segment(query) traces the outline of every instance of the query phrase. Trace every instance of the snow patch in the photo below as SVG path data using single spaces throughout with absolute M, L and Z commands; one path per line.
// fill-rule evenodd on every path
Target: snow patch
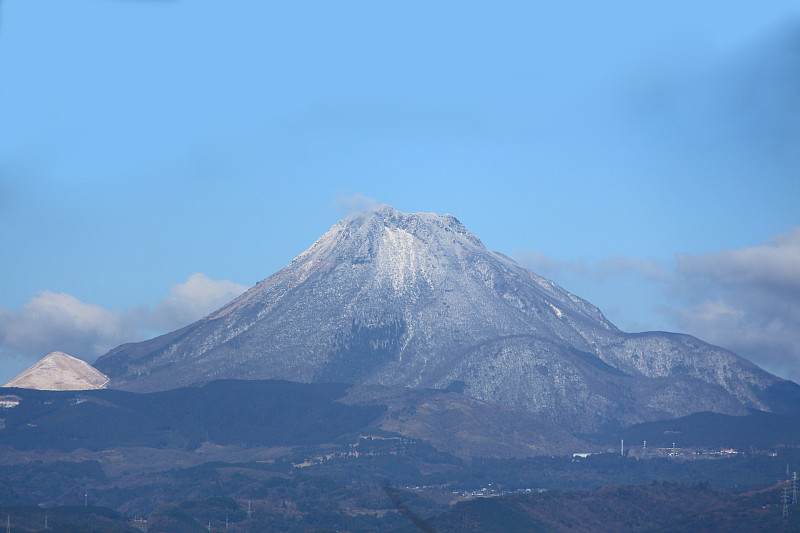
M 420 247 L 413 235 L 401 228 L 394 228 L 386 226 L 383 232 L 378 259 L 378 267 L 381 274 L 391 279 L 394 290 L 399 291 L 404 287 L 416 281 L 417 272 L 421 270 L 420 257 L 424 252 Z

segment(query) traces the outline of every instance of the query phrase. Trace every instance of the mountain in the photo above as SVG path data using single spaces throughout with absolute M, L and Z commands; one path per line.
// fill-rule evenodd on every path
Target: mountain
M 2 387 L 12 387 L 28 389 L 51 390 L 85 390 L 106 388 L 109 378 L 87 363 L 62 352 L 55 351 L 50 353 L 8 382 Z
M 228 446 L 228 458 L 241 456 L 246 448 L 281 447 L 286 453 L 292 447 L 346 445 L 358 440 L 358 435 L 375 435 L 424 441 L 436 449 L 459 458 L 511 458 L 601 450 L 601 446 L 578 440 L 563 429 L 526 411 L 485 403 L 456 393 L 426 389 L 262 380 L 218 380 L 199 387 L 183 387 L 151 393 L 137 393 L 112 389 L 72 391 L 52 391 L 13 389 L 0 398 L 12 402 L 0 403 L 0 448 L 10 447 L 16 450 L 59 450 L 66 453 L 80 449 L 98 451 L 121 447 L 137 447 L 194 450 L 206 443 L 221 452 Z
M 390 434 L 398 434 L 406 438 L 423 440 L 439 450 L 460 458 L 516 458 L 543 455 L 561 455 L 589 451 L 599 451 L 606 448 L 576 438 L 563 429 L 543 417 L 524 410 L 480 401 L 454 392 L 430 389 L 363 385 L 351 387 L 341 402 L 366 407 L 383 407 L 385 411 L 372 426 Z
M 283 379 L 302 382 L 339 382 L 457 390 L 470 397 L 539 413 L 572 431 L 590 432 L 609 424 L 625 425 L 710 411 L 740 416 L 752 409 L 770 411 L 800 388 L 768 373 L 738 355 L 686 335 L 662 332 L 624 333 L 610 323 L 596 307 L 525 268 L 501 253 L 490 251 L 452 215 L 406 214 L 381 206 L 340 221 L 288 265 L 225 306 L 193 324 L 151 340 L 119 346 L 97 360 L 95 366 L 111 377 L 111 387 L 139 391 L 154 391 L 226 378 L 251 379 Z
M 179 448 L 194 450 L 205 441 L 220 446 L 301 446 L 334 442 L 343 435 L 362 431 L 381 416 L 387 407 L 372 405 L 349 405 L 335 401 L 346 393 L 347 386 L 339 384 L 305 384 L 282 381 L 233 381 L 219 380 L 201 387 L 187 387 L 143 394 L 109 389 L 86 391 L 34 391 L 12 390 L 18 405 L 4 412 L 4 426 L 0 432 L 0 446 L 23 450 L 47 449 L 69 452 L 79 449 L 102 450 L 118 447 Z
M 421 529 L 443 533 L 489 533 L 493 532 L 512 533 L 567 533 L 577 531 L 590 531 L 595 533 L 652 532 L 740 532 L 787 533 L 797 531 L 800 521 L 796 515 L 782 517 L 779 489 L 739 494 L 711 487 L 706 483 L 683 485 L 663 482 L 645 485 L 604 487 L 591 490 L 548 491 L 540 493 L 521 493 L 490 498 L 478 498 L 458 503 L 441 515 L 425 520 L 427 529 L 410 525 L 397 529 L 394 533 L 415 533 Z

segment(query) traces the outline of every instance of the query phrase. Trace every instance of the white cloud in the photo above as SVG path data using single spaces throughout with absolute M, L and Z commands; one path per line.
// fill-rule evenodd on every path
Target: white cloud
M 33 357 L 40 357 L 54 350 L 59 350 L 74 354 L 79 357 L 90 358 L 113 346 L 119 338 L 124 338 L 133 332 L 125 328 L 121 313 L 107 310 L 99 306 L 85 303 L 70 295 L 43 290 L 35 295 L 16 312 L 0 308 L 0 339 L 4 351 L 14 352 Z
M 56 349 L 90 361 L 117 345 L 179 328 L 201 318 L 241 294 L 248 287 L 225 280 L 213 280 L 199 273 L 191 276 L 184 282 L 173 286 L 170 293 L 152 309 L 145 307 L 123 311 L 105 309 L 97 305 L 85 303 L 71 295 L 46 291 L 39 292 L 16 311 L 0 308 L 0 357 L 6 359 L 23 357 L 35 360 Z
M 201 273 L 197 273 L 190 276 L 185 283 L 174 285 L 171 289 L 171 294 L 159 303 L 154 310 L 147 313 L 149 322 L 154 328 L 164 330 L 174 330 L 195 321 L 224 305 L 245 291 L 248 287 L 226 280 L 213 280 Z
M 374 199 L 357 192 L 355 192 L 349 195 L 338 195 L 334 203 L 338 210 L 347 215 L 371 209 L 378 206 L 379 202 Z
M 725 346 L 784 377 L 800 382 L 800 227 L 788 233 L 776 236 L 768 244 L 737 249 L 733 249 L 697 256 L 679 255 L 675 290 L 682 294 L 687 303 L 687 307 L 672 310 L 681 329 L 710 342 Z
M 679 255 L 677 271 L 682 277 L 702 283 L 710 281 L 728 290 L 749 290 L 756 289 L 761 292 L 768 292 L 780 297 L 790 296 L 796 299 L 800 297 L 800 227 L 786 234 L 776 236 L 767 244 L 733 250 L 729 250 L 697 256 Z

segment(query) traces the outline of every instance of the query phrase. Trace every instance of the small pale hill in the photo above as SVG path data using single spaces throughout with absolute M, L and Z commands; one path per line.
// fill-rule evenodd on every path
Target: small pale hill
M 12 387 L 43 390 L 87 390 L 104 388 L 109 381 L 108 377 L 87 363 L 62 352 L 56 351 L 49 354 L 8 382 L 3 387 Z

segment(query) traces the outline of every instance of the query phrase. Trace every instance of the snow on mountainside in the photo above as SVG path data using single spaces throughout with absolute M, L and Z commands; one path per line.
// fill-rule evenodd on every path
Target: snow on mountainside
M 209 316 L 182 329 L 145 342 L 120 346 L 97 360 L 96 367 L 111 376 L 111 387 L 147 391 L 201 383 L 220 378 L 283 379 L 306 382 L 331 381 L 438 388 L 458 385 L 467 396 L 537 412 L 573 430 L 590 431 L 613 419 L 628 424 L 708 410 L 741 415 L 751 408 L 770 410 L 764 394 L 780 380 L 731 352 L 685 335 L 657 332 L 626 334 L 609 322 L 597 308 L 501 254 L 490 251 L 455 218 L 449 215 L 400 213 L 385 205 L 340 221 L 287 266 Z
M 8 382 L 2 387 L 13 387 L 30 389 L 64 391 L 62 390 L 88 390 L 105 388 L 109 380 L 106 376 L 87 363 L 62 352 L 55 351 L 49 354 Z

